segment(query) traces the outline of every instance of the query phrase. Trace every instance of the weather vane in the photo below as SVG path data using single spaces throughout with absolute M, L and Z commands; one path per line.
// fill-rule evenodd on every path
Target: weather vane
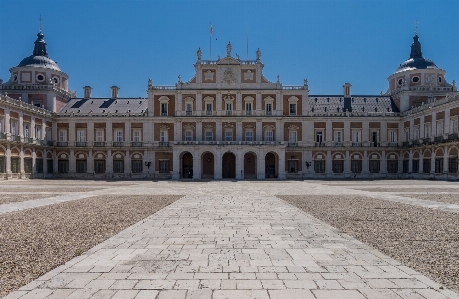
M 39 22 L 40 20 L 40 24 L 39 27 L 41 33 L 42 31 L 43 25 L 42 24 L 42 20 L 43 20 L 40 14 Z

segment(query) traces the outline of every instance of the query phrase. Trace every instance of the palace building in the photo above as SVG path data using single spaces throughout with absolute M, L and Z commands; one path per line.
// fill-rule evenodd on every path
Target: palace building
M 151 79 L 146 82 L 147 98 L 122 98 L 118 96 L 118 86 L 111 86 L 111 98 L 92 98 L 90 86 L 84 86 L 82 98 L 69 91 L 69 77 L 48 55 L 43 33 L 39 31 L 32 54 L 10 69 L 10 78 L 4 82 L 0 79 L 0 179 L 34 178 L 78 178 L 225 179 L 392 178 L 419 178 L 458 179 L 458 133 L 459 99 L 455 82 L 447 83 L 445 72 L 423 56 L 418 35 L 414 36 L 409 58 L 388 77 L 387 93 L 375 95 L 353 95 L 350 83 L 344 83 L 342 94 L 324 95 L 310 93 L 307 79 L 302 86 L 285 86 L 278 80 L 271 81 L 264 76 L 260 50 L 256 51 L 254 60 L 243 60 L 233 57 L 231 43 L 227 45 L 226 57 L 215 60 L 203 60 L 200 48 L 197 52 L 194 77 L 183 83 L 180 78 L 173 86 L 156 86 Z

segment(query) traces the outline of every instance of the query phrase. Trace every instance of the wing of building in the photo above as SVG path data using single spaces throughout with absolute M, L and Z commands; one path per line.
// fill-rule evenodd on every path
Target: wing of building
M 353 95 L 350 83 L 344 83 L 342 94 L 328 95 L 310 94 L 307 79 L 302 86 L 284 86 L 278 78 L 272 81 L 264 77 L 260 50 L 256 51 L 254 60 L 243 60 L 233 57 L 231 44 L 227 45 L 227 56 L 216 60 L 203 60 L 201 50 L 198 50 L 194 77 L 183 83 L 179 77 L 178 82 L 170 86 L 159 86 L 147 81 L 147 98 L 120 98 L 118 86 L 111 86 L 111 98 L 92 98 L 90 86 L 85 86 L 81 99 L 68 89 L 69 76 L 48 56 L 43 33 L 39 31 L 32 55 L 23 59 L 17 66 L 10 69 L 10 78 L 7 82 L 0 81 L 0 179 L 27 178 L 103 178 L 242 179 L 359 178 L 425 178 L 458 179 L 458 133 L 459 97 L 454 80 L 450 85 L 445 78 L 445 72 L 423 56 L 418 35 L 414 36 L 409 59 L 402 63 L 388 79 L 387 93 L 375 95 Z

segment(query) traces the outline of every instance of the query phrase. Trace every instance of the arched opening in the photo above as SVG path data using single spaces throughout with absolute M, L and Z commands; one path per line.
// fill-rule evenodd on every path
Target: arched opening
M 265 159 L 265 178 L 277 178 L 278 174 L 278 159 L 277 154 L 273 153 L 274 152 L 270 152 L 266 154 Z
M 222 177 L 225 178 L 235 178 L 236 176 L 236 159 L 234 154 L 230 152 L 223 154 L 222 161 Z
M 182 154 L 181 163 L 181 178 L 193 178 L 193 157 L 191 153 L 190 152 L 186 152 Z
M 213 179 L 214 177 L 214 155 L 210 152 L 206 152 L 202 154 L 202 171 L 201 178 L 204 179 Z
M 247 179 L 255 179 L 257 178 L 256 169 L 257 162 L 256 160 L 256 156 L 254 153 L 250 152 L 249 152 L 244 155 L 244 178 Z

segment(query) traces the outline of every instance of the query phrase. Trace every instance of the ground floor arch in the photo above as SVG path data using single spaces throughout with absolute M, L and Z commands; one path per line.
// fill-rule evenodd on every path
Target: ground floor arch
M 214 163 L 215 161 L 214 154 L 210 152 L 204 152 L 201 157 L 202 166 L 201 177 L 203 179 L 214 179 Z
M 244 156 L 244 179 L 257 179 L 257 156 L 252 152 L 246 152 Z
M 277 178 L 278 176 L 278 168 L 279 158 L 277 154 L 273 152 L 268 152 L 265 156 L 265 178 Z
M 180 162 L 181 170 L 180 168 L 181 178 L 193 178 L 193 157 L 191 153 L 189 152 L 185 152 L 181 154 Z
M 222 178 L 236 178 L 236 158 L 233 152 L 228 152 L 223 155 L 222 160 Z

